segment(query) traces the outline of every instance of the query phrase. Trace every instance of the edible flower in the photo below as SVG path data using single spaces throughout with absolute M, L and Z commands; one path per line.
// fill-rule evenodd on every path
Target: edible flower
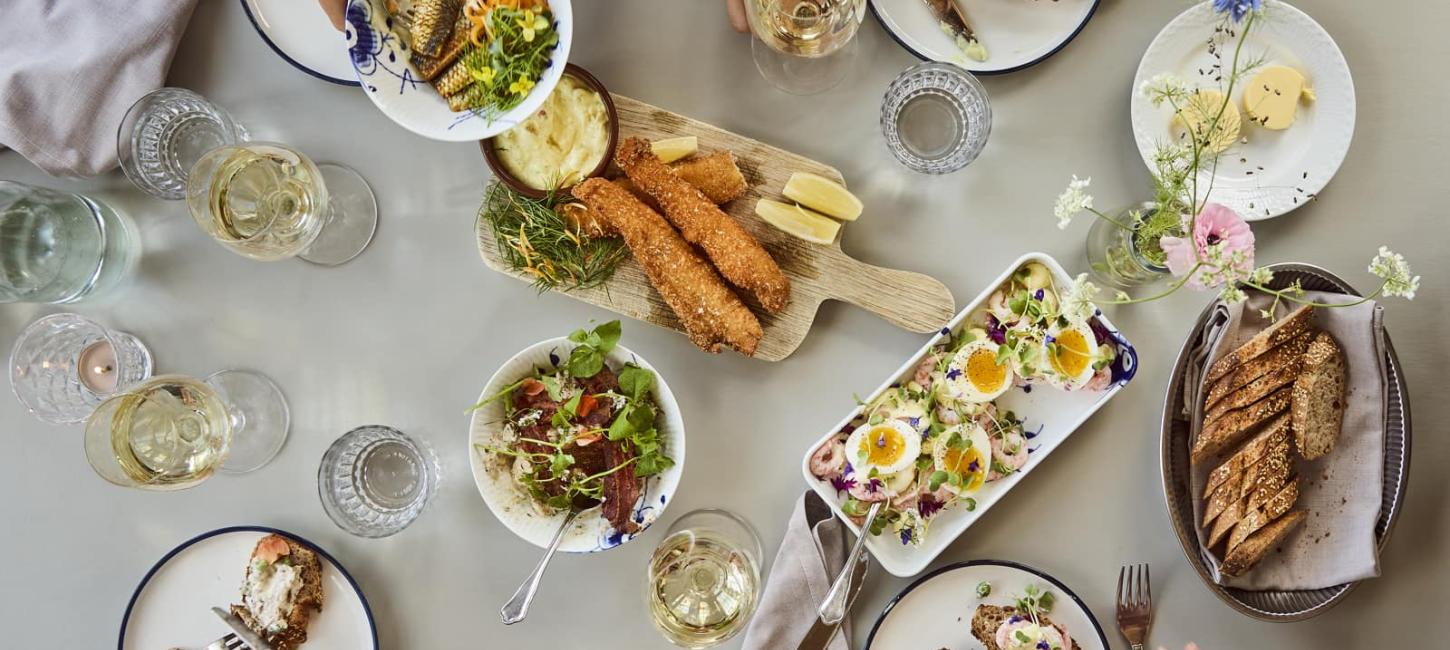
M 945 504 L 930 493 L 924 493 L 919 497 L 918 504 L 918 512 L 922 518 L 929 518 L 941 510 Z
M 1251 11 L 1257 11 L 1261 9 L 1263 0 L 1213 0 L 1214 10 L 1220 13 L 1229 13 L 1233 21 L 1238 22 Z
M 522 13 L 521 17 L 515 20 L 522 29 L 522 35 L 525 42 L 533 42 L 538 31 L 546 29 L 549 25 L 548 21 L 543 16 L 537 15 L 534 10 L 525 9 Z
M 496 71 L 492 66 L 474 70 L 470 70 L 470 74 L 475 81 L 491 85 L 496 76 Z
M 1091 182 L 1091 178 L 1080 179 L 1074 174 L 1068 186 L 1058 198 L 1054 208 L 1054 214 L 1058 220 L 1058 229 L 1066 229 L 1075 215 L 1081 212 L 1092 208 L 1093 197 L 1085 192 Z
M 534 81 L 526 78 L 521 78 L 511 83 L 509 87 L 510 92 L 523 96 L 527 95 L 532 88 L 534 87 L 535 83 Z
M 856 485 L 856 481 L 843 475 L 841 476 L 830 478 L 830 483 L 835 490 L 839 493 L 847 492 Z
M 1248 224 L 1232 209 L 1217 203 L 1207 203 L 1194 221 L 1190 240 L 1166 235 L 1160 239 L 1160 244 L 1166 255 L 1167 266 L 1175 276 L 1193 275 L 1186 281 L 1192 288 L 1201 289 L 1227 284 L 1231 285 L 1249 278 L 1253 270 L 1255 238 Z

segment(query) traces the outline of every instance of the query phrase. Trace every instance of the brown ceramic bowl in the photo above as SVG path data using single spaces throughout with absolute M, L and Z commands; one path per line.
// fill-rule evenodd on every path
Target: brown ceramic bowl
M 607 88 L 595 77 L 585 69 L 572 63 L 567 63 L 565 69 L 564 75 L 573 77 L 599 94 L 605 106 L 607 118 L 608 140 L 605 154 L 597 165 L 586 177 L 602 176 L 612 161 L 618 140 L 619 120 L 614 103 Z M 540 189 L 529 186 L 513 175 L 502 163 L 494 149 L 494 137 L 480 141 L 480 146 L 489 167 L 497 178 L 512 189 L 521 194 L 533 198 L 544 198 L 549 195 L 551 189 Z M 555 188 L 554 191 L 568 188 Z

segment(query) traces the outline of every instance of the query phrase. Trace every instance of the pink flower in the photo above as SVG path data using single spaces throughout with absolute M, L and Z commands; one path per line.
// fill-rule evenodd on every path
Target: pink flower
M 1208 203 L 1194 221 L 1191 241 L 1180 237 L 1165 236 L 1160 239 L 1160 245 L 1165 253 L 1169 270 L 1176 276 L 1181 277 L 1199 266 L 1187 283 L 1198 290 L 1248 278 L 1253 271 L 1255 238 L 1248 224 L 1230 208 L 1214 203 Z

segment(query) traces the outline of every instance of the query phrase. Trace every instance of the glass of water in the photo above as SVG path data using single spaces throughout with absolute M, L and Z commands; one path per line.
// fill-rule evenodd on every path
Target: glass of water
M 0 302 L 68 303 L 103 294 L 122 283 L 136 265 L 142 250 L 136 228 L 129 217 L 102 202 L 77 194 L 67 193 L 0 179 Z
M 340 528 L 360 537 L 379 538 L 396 534 L 415 521 L 438 488 L 441 469 L 437 457 L 427 444 L 391 427 L 376 425 L 367 425 L 351 430 L 335 441 L 324 454 L 319 470 L 319 493 L 325 511 Z
M 685 648 L 705 648 L 723 643 L 745 629 L 756 607 L 760 593 L 761 549 L 757 535 L 748 523 L 733 513 L 717 509 L 702 509 L 687 513 L 676 520 L 653 553 L 648 569 L 646 598 L 652 621 L 670 642 Z
M 118 155 L 123 172 L 137 187 L 159 198 L 177 200 L 184 198 L 188 174 L 197 161 L 211 149 L 247 140 L 247 133 L 226 111 L 198 94 L 182 88 L 161 88 L 142 97 L 125 114 L 118 131 Z
M 991 128 L 991 109 L 985 90 L 975 76 L 955 65 L 937 62 L 925 62 L 904 70 L 889 86 L 883 101 L 881 123 L 888 147 L 898 160 L 914 171 L 931 174 L 941 174 L 960 170 L 977 158 L 986 144 Z

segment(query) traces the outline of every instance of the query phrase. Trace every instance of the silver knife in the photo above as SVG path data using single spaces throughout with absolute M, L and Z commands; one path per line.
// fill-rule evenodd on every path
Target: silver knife
M 845 619 L 832 624 L 827 624 L 817 617 L 796 650 L 825 650 L 834 638 Z M 851 583 L 851 591 L 847 599 L 846 609 L 848 613 L 851 606 L 865 581 L 865 577 L 870 560 L 868 554 L 862 554 L 852 572 Z
M 965 14 L 957 0 L 923 0 L 935 18 L 954 36 L 960 36 L 968 43 L 976 40 L 975 35 L 966 18 Z
M 273 650 L 272 646 L 249 628 L 237 616 L 218 607 L 212 607 L 211 611 L 224 621 L 233 631 L 240 638 L 253 650 Z

